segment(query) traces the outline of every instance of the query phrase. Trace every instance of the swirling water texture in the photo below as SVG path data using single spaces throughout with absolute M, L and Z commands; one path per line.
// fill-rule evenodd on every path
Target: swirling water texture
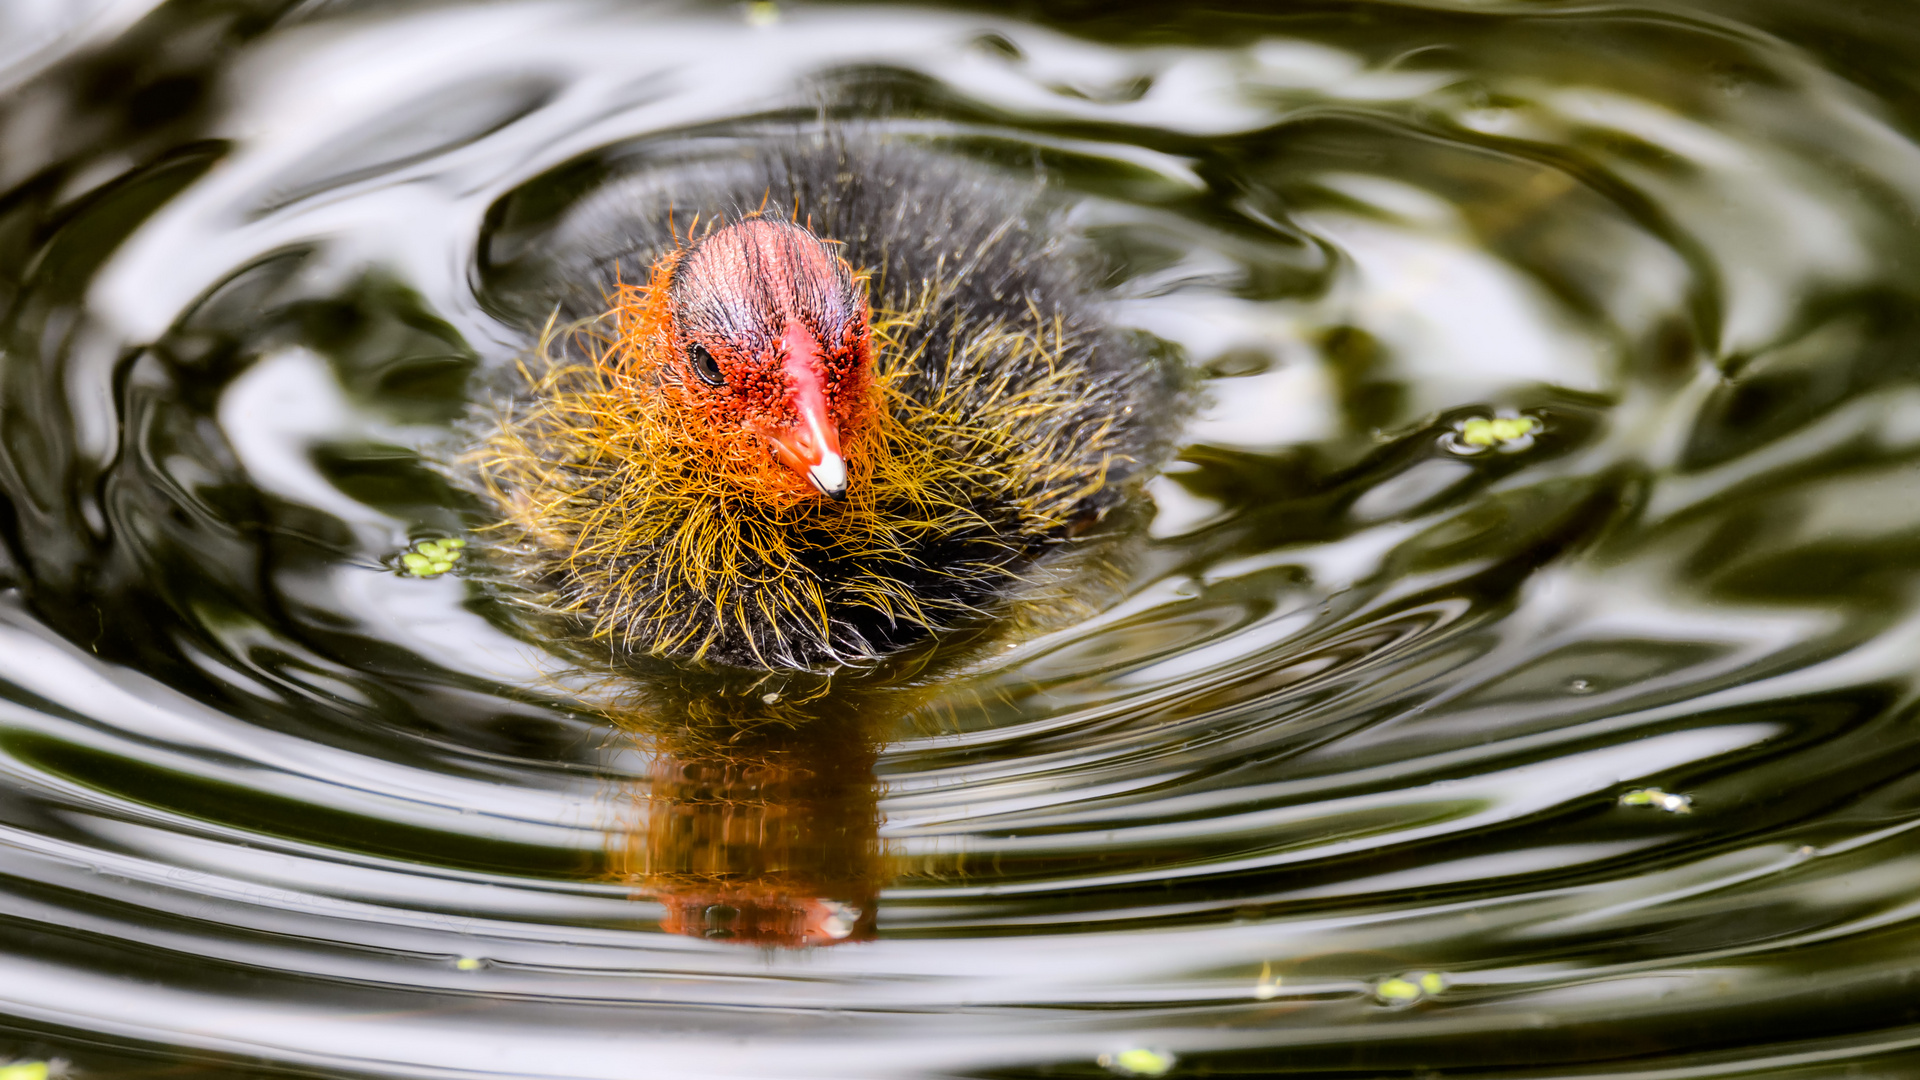
M 0 606 L 0 1009 L 14 1054 L 65 1058 L 74 1074 L 668 1077 L 1088 1076 L 1129 1046 L 1169 1050 L 1194 1075 L 1901 1076 L 1920 1066 L 1910 993 L 1920 812 L 1911 659 L 1918 653 L 1920 161 L 1891 78 L 1708 12 L 1536 5 L 1322 6 L 1275 16 L 1147 12 L 1040 24 L 937 8 L 637 8 L 579 4 L 215 6 L 19 5 L 0 53 L 0 471 L 8 589 Z M 575 669 L 497 617 L 465 582 L 397 578 L 381 562 L 414 537 L 466 528 L 466 509 L 428 467 L 483 384 L 527 342 L 489 294 L 488 270 L 520 255 L 534 217 L 675 138 L 807 120 L 823 111 L 882 116 L 897 133 L 1047 176 L 1080 199 L 1067 222 L 1112 258 L 1113 319 L 1159 337 L 1209 374 L 1210 399 L 1125 557 L 1123 596 L 1095 615 L 1012 646 L 899 718 L 874 767 L 887 871 L 875 941 L 780 953 L 659 932 L 664 910 L 615 872 L 656 756 L 560 701 Z M 1464 424 L 1506 411 L 1541 425 L 1527 445 L 1468 452 Z M 1646 788 L 1690 797 L 1687 814 L 1620 800 Z M 1441 975 L 1408 1004 L 1385 981 L 1420 971 Z

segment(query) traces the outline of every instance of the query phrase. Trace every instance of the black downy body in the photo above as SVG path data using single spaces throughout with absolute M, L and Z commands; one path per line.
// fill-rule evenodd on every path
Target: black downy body
M 806 563 L 827 594 L 830 625 L 734 625 L 697 601 L 668 612 L 646 598 L 584 596 L 559 560 L 532 556 L 515 569 L 518 580 L 604 624 L 640 620 L 709 627 L 699 658 L 745 669 L 820 669 L 874 661 L 1000 612 L 1061 552 L 1099 541 L 1110 513 L 1138 498 L 1140 485 L 1164 464 L 1194 396 L 1187 371 L 1144 335 L 1109 329 L 1097 313 L 1098 264 L 1060 228 L 1065 203 L 1036 176 L 1023 178 L 899 139 L 834 132 L 779 137 L 690 141 L 668 151 L 579 169 L 591 178 L 565 211 L 539 220 L 508 200 L 496 206 L 481 266 L 483 292 L 496 313 L 530 327 L 588 321 L 602 315 L 615 282 L 644 283 L 654 262 L 710 222 L 736 221 L 755 212 L 788 216 L 833 243 L 853 269 L 867 273 L 875 316 L 925 307 L 898 345 L 913 364 L 902 385 L 910 397 L 970 384 L 960 366 L 1024 361 L 966 349 L 966 338 L 989 326 L 1058 330 L 1055 368 L 1072 372 L 1076 387 L 1046 421 L 1075 460 L 1053 463 L 1046 482 L 1093 489 L 1064 521 L 1036 531 L 1013 510 L 1023 492 L 982 481 L 972 502 L 978 524 L 922 542 L 910 561 L 886 569 L 914 591 L 923 613 L 917 620 L 884 615 L 858 603 L 836 603 L 835 584 L 850 571 L 831 536 L 808 537 Z M 592 363 L 576 337 L 560 345 L 561 363 Z M 1016 371 L 1014 384 L 1048 376 Z M 638 551 L 619 556 L 646 562 L 652 553 Z

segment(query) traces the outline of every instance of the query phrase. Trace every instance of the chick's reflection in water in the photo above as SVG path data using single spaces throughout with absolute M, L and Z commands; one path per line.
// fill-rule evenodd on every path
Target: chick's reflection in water
M 648 783 L 634 795 L 638 821 L 612 853 L 614 873 L 665 906 L 662 930 L 684 935 L 773 947 L 799 947 L 869 941 L 875 937 L 877 899 L 886 871 L 879 838 L 878 786 L 873 773 L 878 744 L 857 721 L 823 719 L 799 726 L 772 723 L 720 732 L 680 733 L 658 740 Z

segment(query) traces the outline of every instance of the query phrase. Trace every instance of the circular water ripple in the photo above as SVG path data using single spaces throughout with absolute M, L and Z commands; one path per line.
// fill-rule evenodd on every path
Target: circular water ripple
M 0 921 L 0 1056 L 61 1059 L 71 1075 L 956 1077 L 1133 1074 L 1351 1076 L 1899 1076 L 1920 1065 L 1906 989 L 1916 924 L 1913 656 L 1920 655 L 1920 321 L 1920 155 L 1878 66 L 1842 72 L 1791 42 L 1702 11 L 1475 5 L 1319 7 L 1277 16 L 1135 10 L 1044 25 L 936 8 L 650 8 L 551 3 L 396 7 L 348 5 L 109 7 L 0 15 L 0 447 Z M 1049 179 L 1075 200 L 1064 222 L 1110 259 L 1113 320 L 1159 338 L 1208 374 L 1209 402 L 1083 607 L 914 676 L 713 689 L 584 663 L 459 576 L 412 580 L 387 569 L 408 543 L 481 523 L 433 469 L 529 332 L 510 312 L 512 271 L 566 239 L 564 214 L 612 176 L 671 185 L 675 153 L 828 115 Z M 693 736 L 680 715 L 800 713 L 813 722 Z

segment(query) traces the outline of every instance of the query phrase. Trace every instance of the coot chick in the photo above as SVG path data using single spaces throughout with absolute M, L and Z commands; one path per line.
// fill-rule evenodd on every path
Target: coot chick
M 526 292 L 554 313 L 518 388 L 468 458 L 468 479 L 500 515 L 493 558 L 540 608 L 578 618 L 620 651 L 759 670 L 825 669 L 868 663 L 1001 612 L 1063 552 L 1087 545 L 1164 460 L 1188 400 L 1185 375 L 1138 336 L 1106 328 L 1087 289 L 1093 263 L 1062 234 L 1060 208 L 1037 179 L 1027 184 L 955 157 L 901 142 L 835 135 L 787 136 L 633 170 L 584 201 L 548 239 L 554 251 Z

